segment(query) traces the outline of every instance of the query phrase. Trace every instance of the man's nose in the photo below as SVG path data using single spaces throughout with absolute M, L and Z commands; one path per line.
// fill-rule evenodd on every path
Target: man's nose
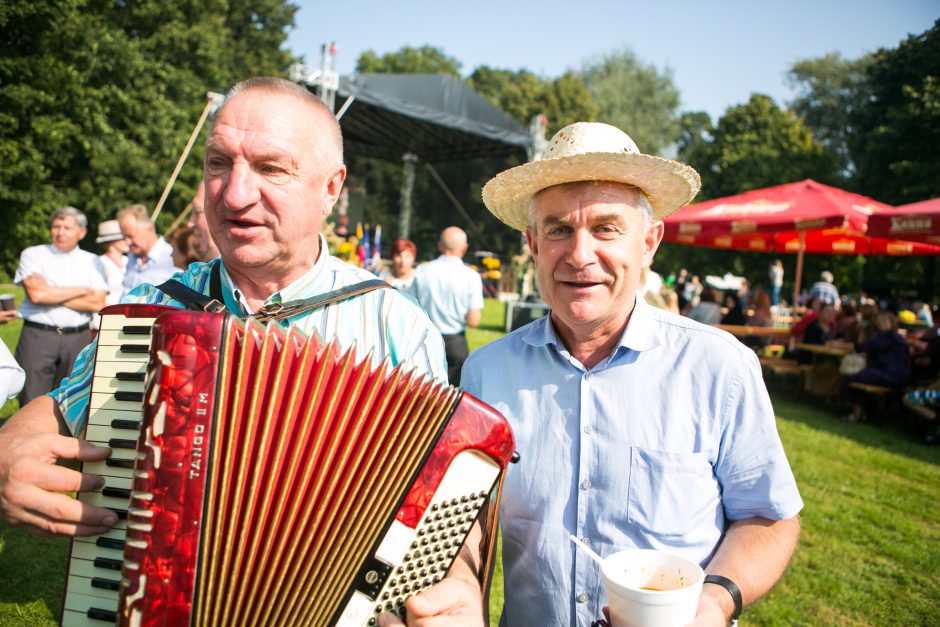
M 256 204 L 260 198 L 258 174 L 247 164 L 235 164 L 230 171 L 229 178 L 222 195 L 222 199 L 226 206 L 233 210 L 241 210 Z
M 595 245 L 595 241 L 591 234 L 585 230 L 578 229 L 572 235 L 570 242 L 570 247 L 568 253 L 568 260 L 571 265 L 579 268 L 584 267 L 596 261 Z

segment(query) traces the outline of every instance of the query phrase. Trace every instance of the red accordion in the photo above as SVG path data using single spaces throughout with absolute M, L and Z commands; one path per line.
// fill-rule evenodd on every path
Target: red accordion
M 509 426 L 496 411 L 461 391 L 387 363 L 374 368 L 371 358 L 308 338 L 294 330 L 224 315 L 142 306 L 117 306 L 103 311 L 87 438 L 116 448 L 111 460 L 83 470 L 106 475 L 106 489 L 78 497 L 117 510 L 124 519 L 107 535 L 73 542 L 62 624 L 191 625 L 370 625 L 384 610 L 402 614 L 404 600 L 443 578 L 473 525 L 485 517 L 484 533 L 491 531 L 495 511 L 481 516 L 514 450 Z M 119 451 L 128 439 L 113 429 L 133 427 L 129 405 L 144 406 L 133 455 Z M 122 352 L 149 357 L 145 384 L 139 371 L 122 373 Z M 157 319 L 151 334 L 145 334 L 139 319 Z M 109 476 L 132 465 L 132 477 Z M 122 382 L 133 380 L 134 390 L 121 390 Z M 119 550 L 121 579 L 114 577 Z

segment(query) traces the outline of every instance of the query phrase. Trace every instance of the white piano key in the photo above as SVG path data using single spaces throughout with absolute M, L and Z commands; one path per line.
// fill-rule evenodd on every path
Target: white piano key
M 139 415 L 142 410 L 142 401 L 119 401 L 114 398 L 113 394 L 103 394 L 92 390 L 90 406 L 93 409 L 99 409 L 135 412 Z
M 118 330 L 126 326 L 148 326 L 152 327 L 157 318 L 131 318 L 119 315 L 110 315 L 101 317 L 100 331 Z
M 136 362 L 127 360 L 119 361 L 106 361 L 102 359 L 96 359 L 94 374 L 95 379 L 116 377 L 118 373 L 128 372 L 135 373 L 145 373 L 148 363 L 148 355 L 141 353 L 140 360 Z
M 95 376 L 92 386 L 92 391 L 102 393 L 112 393 L 120 391 L 131 392 L 144 392 L 144 381 L 125 381 L 110 377 L 103 377 Z
M 121 351 L 119 346 L 99 346 L 96 354 L 96 358 L 108 362 L 117 362 L 136 363 L 142 360 L 145 362 L 148 360 L 148 353 L 130 353 Z
M 103 627 L 112 623 L 99 620 L 88 618 L 84 611 L 66 609 L 63 613 L 61 623 L 62 627 Z
M 141 344 L 150 345 L 150 335 L 136 334 L 129 334 L 117 329 L 109 330 L 100 331 L 98 335 L 98 342 L 99 346 L 128 344 Z
M 120 420 L 141 422 L 142 416 L 142 405 L 134 410 L 96 409 L 90 412 L 88 423 L 90 425 L 104 425 L 111 426 L 112 420 Z
M 72 547 L 72 559 L 81 559 L 93 561 L 96 557 L 100 557 L 122 561 L 123 559 L 123 550 L 113 549 L 99 546 L 96 544 L 75 542 Z M 112 579 L 120 579 L 120 571 L 116 571 L 116 576 Z

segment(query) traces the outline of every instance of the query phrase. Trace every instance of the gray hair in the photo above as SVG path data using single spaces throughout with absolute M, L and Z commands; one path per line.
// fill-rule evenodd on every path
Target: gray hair
M 49 223 L 51 228 L 52 224 L 57 220 L 63 218 L 70 217 L 74 218 L 80 229 L 87 229 L 88 220 L 83 212 L 71 206 L 66 206 L 55 210 L 51 215 Z
M 582 192 L 594 187 L 611 185 L 620 187 L 626 190 L 631 190 L 636 192 L 638 208 L 642 210 L 642 214 L 644 221 L 644 230 L 648 229 L 652 222 L 653 209 L 645 192 L 640 188 L 629 184 L 612 181 L 605 181 L 588 180 L 564 183 L 547 187 L 533 194 L 529 202 L 528 215 L 528 226 L 536 233 L 536 221 L 535 210 L 536 200 L 545 192 L 550 189 L 563 188 L 576 192 Z
M 244 93 L 252 92 L 293 97 L 308 107 L 316 117 L 324 122 L 323 132 L 317 133 L 317 140 L 313 147 L 315 153 L 331 167 L 343 165 L 343 141 L 340 126 L 332 110 L 305 87 L 285 79 L 273 77 L 255 77 L 236 83 L 226 94 L 223 102 L 210 117 L 210 133 L 218 115 L 232 99 Z
M 147 209 L 143 204 L 133 204 L 118 210 L 116 218 L 119 222 L 125 215 L 131 215 L 138 224 L 153 225 L 153 224 Z

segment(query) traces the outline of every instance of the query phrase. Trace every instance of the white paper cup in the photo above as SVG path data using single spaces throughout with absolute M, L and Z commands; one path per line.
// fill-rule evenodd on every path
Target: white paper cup
M 602 569 L 604 575 L 612 627 L 683 627 L 694 619 L 703 584 L 704 572 L 698 564 L 679 556 L 654 550 L 635 549 L 615 553 L 605 559 Z

